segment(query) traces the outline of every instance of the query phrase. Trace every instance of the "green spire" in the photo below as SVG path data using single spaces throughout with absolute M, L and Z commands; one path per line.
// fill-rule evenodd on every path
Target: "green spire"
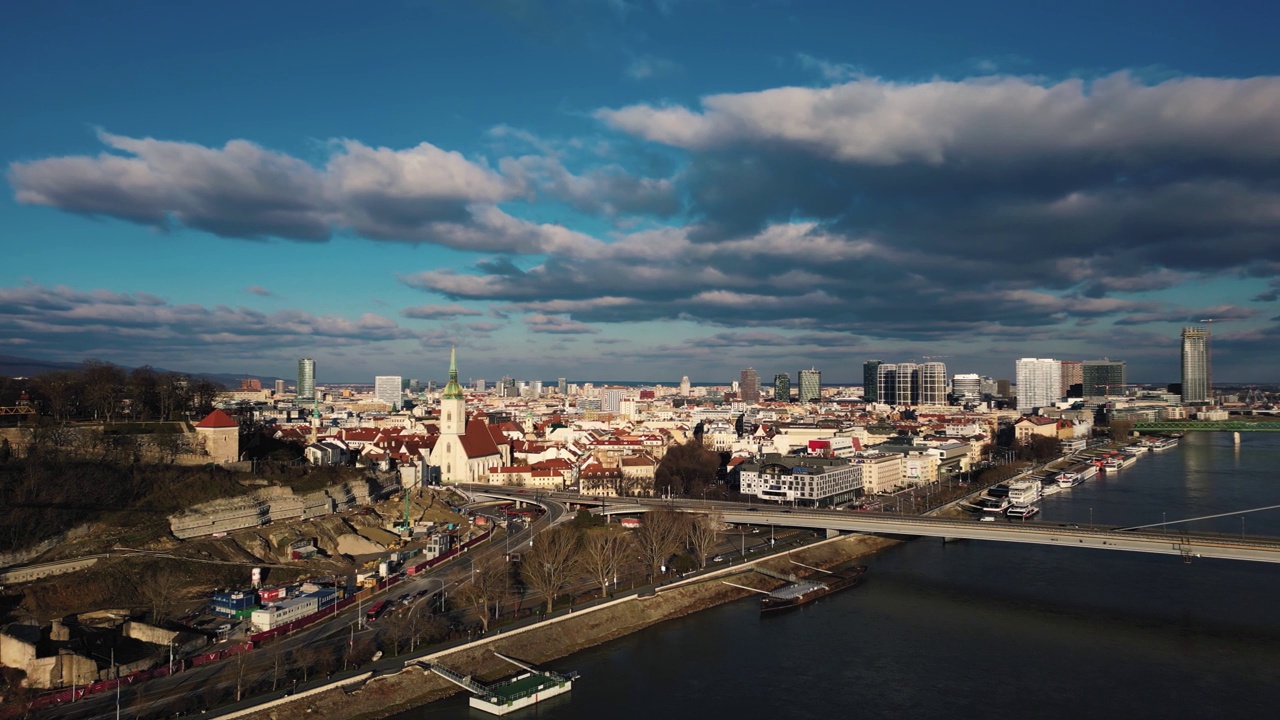
M 443 391 L 442 399 L 463 399 L 463 395 L 462 390 L 458 382 L 458 374 L 456 364 L 456 347 L 452 347 L 451 354 L 449 380 Z

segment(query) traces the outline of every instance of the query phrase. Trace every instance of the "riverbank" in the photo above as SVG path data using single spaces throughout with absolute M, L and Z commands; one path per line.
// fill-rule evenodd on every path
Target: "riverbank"
M 733 577 L 736 583 L 768 590 L 779 583 L 761 574 L 747 574 L 747 565 L 712 577 L 666 587 L 650 597 L 633 596 L 507 633 L 500 634 L 444 652 L 418 656 L 421 660 L 440 664 L 456 672 L 488 683 L 513 674 L 514 667 L 492 655 L 495 650 L 539 666 L 665 621 L 685 616 L 745 597 L 751 593 L 719 582 L 722 578 Z M 449 696 L 461 690 L 455 685 L 417 666 L 395 674 L 375 677 L 356 689 L 327 691 L 298 701 L 263 709 L 236 717 L 273 720 L 305 714 L 320 717 L 337 717 L 370 720 L 395 714 Z M 852 535 L 820 543 L 792 552 L 793 559 L 821 569 L 839 566 L 878 551 L 899 541 L 872 536 Z M 751 563 L 780 572 L 793 572 L 796 568 L 783 555 Z

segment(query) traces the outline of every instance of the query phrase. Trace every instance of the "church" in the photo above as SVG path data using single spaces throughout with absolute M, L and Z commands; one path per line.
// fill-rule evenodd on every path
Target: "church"
M 456 362 L 456 347 L 451 352 L 449 380 L 443 391 L 440 406 L 440 433 L 430 456 L 430 464 L 439 469 L 441 484 L 487 483 L 490 469 L 510 464 L 509 445 L 499 445 L 485 420 L 479 417 L 468 420 L 466 413 L 466 401 L 459 383 Z

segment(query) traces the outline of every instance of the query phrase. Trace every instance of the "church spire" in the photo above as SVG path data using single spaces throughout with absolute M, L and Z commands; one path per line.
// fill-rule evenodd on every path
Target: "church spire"
M 449 375 L 449 380 L 443 391 L 443 399 L 463 399 L 463 395 L 462 390 L 458 382 L 458 374 L 456 364 L 456 346 L 451 348 L 451 355 Z

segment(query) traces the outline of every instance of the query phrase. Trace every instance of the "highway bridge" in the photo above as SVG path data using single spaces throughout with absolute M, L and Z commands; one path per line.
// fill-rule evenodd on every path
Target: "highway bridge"
M 1104 526 L 1088 527 L 1031 522 L 984 523 L 969 519 L 938 518 L 836 510 L 791 508 L 779 506 L 679 499 L 597 498 L 569 493 L 551 493 L 515 488 L 482 489 L 478 486 L 470 486 L 471 493 L 527 502 L 554 500 L 565 503 L 590 506 L 606 514 L 635 514 L 666 507 L 688 512 L 718 512 L 725 522 L 733 523 L 900 536 L 920 536 L 1033 544 L 1069 548 L 1084 548 L 1180 556 L 1187 563 L 1198 557 L 1280 563 L 1280 539 L 1250 537 L 1246 538 L 1204 533 L 1194 533 L 1163 528 L 1135 530 Z
M 1140 433 L 1230 432 L 1280 432 L 1280 422 L 1272 421 L 1199 421 L 1169 420 L 1167 421 L 1152 421 L 1136 422 L 1133 427 L 1134 431 Z

